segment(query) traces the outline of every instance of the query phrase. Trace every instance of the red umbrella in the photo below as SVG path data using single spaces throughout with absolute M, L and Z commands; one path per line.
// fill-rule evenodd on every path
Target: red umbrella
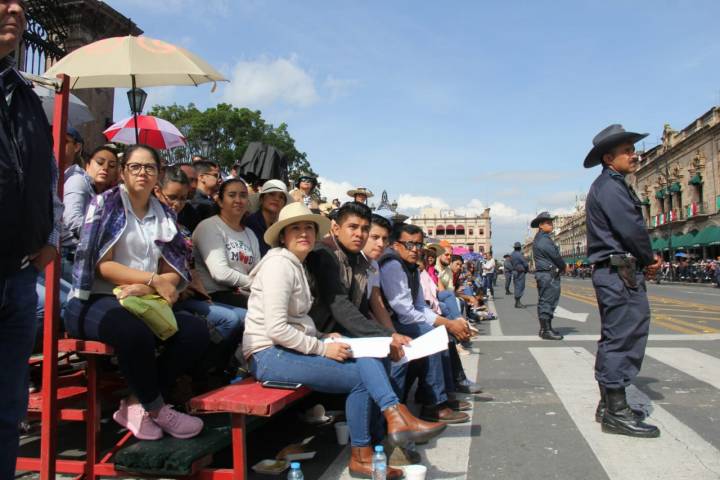
M 114 142 L 128 144 L 140 143 L 149 145 L 157 149 L 168 149 L 186 145 L 186 139 L 182 134 L 174 125 L 167 121 L 153 116 L 143 115 L 137 115 L 138 139 L 136 143 L 135 118 L 131 117 L 116 123 L 103 132 L 108 140 Z

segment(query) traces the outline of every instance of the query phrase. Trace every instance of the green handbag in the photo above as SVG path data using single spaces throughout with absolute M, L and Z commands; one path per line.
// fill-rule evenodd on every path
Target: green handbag
M 137 317 L 143 320 L 155 335 L 162 340 L 168 339 L 178 331 L 177 322 L 173 312 L 167 301 L 160 296 L 155 294 L 140 296 L 129 296 L 119 301 L 122 306 Z M 116 295 L 121 291 L 120 287 L 116 287 L 112 292 Z

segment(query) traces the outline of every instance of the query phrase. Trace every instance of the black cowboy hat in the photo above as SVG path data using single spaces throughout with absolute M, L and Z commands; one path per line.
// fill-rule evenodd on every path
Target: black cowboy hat
M 513 246 L 514 249 L 518 249 L 522 248 L 522 244 L 519 242 L 515 242 Z
M 299 188 L 300 183 L 304 179 L 306 179 L 313 184 L 314 189 L 317 185 L 317 180 L 316 176 L 307 172 L 301 172 L 300 176 L 297 179 L 295 183 L 295 188 Z
M 649 135 L 646 133 L 627 132 L 620 124 L 614 124 L 605 128 L 593 138 L 593 147 L 586 157 L 583 164 L 585 168 L 591 168 L 602 163 L 602 156 L 614 147 L 623 143 L 629 142 L 633 144 Z
M 551 221 L 555 219 L 557 217 L 552 216 L 549 212 L 545 211 L 544 211 L 539 214 L 538 214 L 536 218 L 532 220 L 530 224 L 531 228 L 538 228 L 539 226 L 542 222 L 550 220 Z

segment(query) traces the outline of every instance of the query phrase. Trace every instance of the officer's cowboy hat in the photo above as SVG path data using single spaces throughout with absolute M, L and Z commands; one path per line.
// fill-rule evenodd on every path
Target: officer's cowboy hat
M 373 193 L 368 189 L 364 187 L 357 187 L 347 192 L 347 195 L 352 198 L 356 195 L 364 195 L 368 198 L 373 197 Z
M 634 144 L 640 140 L 648 136 L 648 133 L 642 133 L 628 132 L 619 124 L 614 124 L 605 128 L 593 138 L 593 147 L 586 157 L 583 164 L 585 168 L 591 168 L 602 163 L 602 156 L 610 151 L 614 147 L 623 143 L 630 143 Z
M 328 233 L 330 228 L 330 220 L 322 215 L 312 213 L 312 211 L 305 206 L 303 202 L 295 202 L 287 205 L 280 210 L 278 221 L 269 227 L 266 231 L 263 238 L 267 244 L 273 247 L 278 247 L 280 232 L 287 226 L 295 223 L 308 221 L 316 224 L 318 228 L 316 239 L 320 239 Z
M 553 221 L 556 217 L 552 216 L 549 212 L 545 211 L 543 211 L 534 219 L 532 220 L 530 224 L 531 228 L 538 228 L 540 224 L 544 222 L 545 221 Z
M 519 242 L 515 242 L 513 246 L 515 248 L 513 249 L 518 249 L 522 248 L 522 244 Z

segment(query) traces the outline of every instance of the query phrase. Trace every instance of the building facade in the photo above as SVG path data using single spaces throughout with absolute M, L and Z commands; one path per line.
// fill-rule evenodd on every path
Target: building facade
M 708 258 L 720 256 L 720 107 L 714 107 L 681 130 L 676 131 L 666 124 L 663 131 L 661 143 L 641 154 L 640 167 L 634 175 L 628 177 L 628 181 L 638 194 L 642 202 L 643 215 L 652 239 L 653 249 L 664 254 L 667 259 L 678 250 L 686 251 L 696 257 Z
M 490 208 L 486 208 L 479 216 L 468 216 L 456 215 L 453 210 L 443 210 L 431 208 L 427 208 L 422 210 L 419 216 L 411 217 L 409 222 L 422 228 L 427 236 L 439 240 L 447 240 L 455 246 L 464 246 L 476 252 L 492 252 L 492 239 Z
M 578 202 L 575 207 L 575 211 L 569 214 L 558 216 L 554 223 L 553 239 L 559 247 L 562 256 L 568 264 L 580 262 L 582 263 L 586 262 L 587 241 L 586 218 L 584 202 Z

